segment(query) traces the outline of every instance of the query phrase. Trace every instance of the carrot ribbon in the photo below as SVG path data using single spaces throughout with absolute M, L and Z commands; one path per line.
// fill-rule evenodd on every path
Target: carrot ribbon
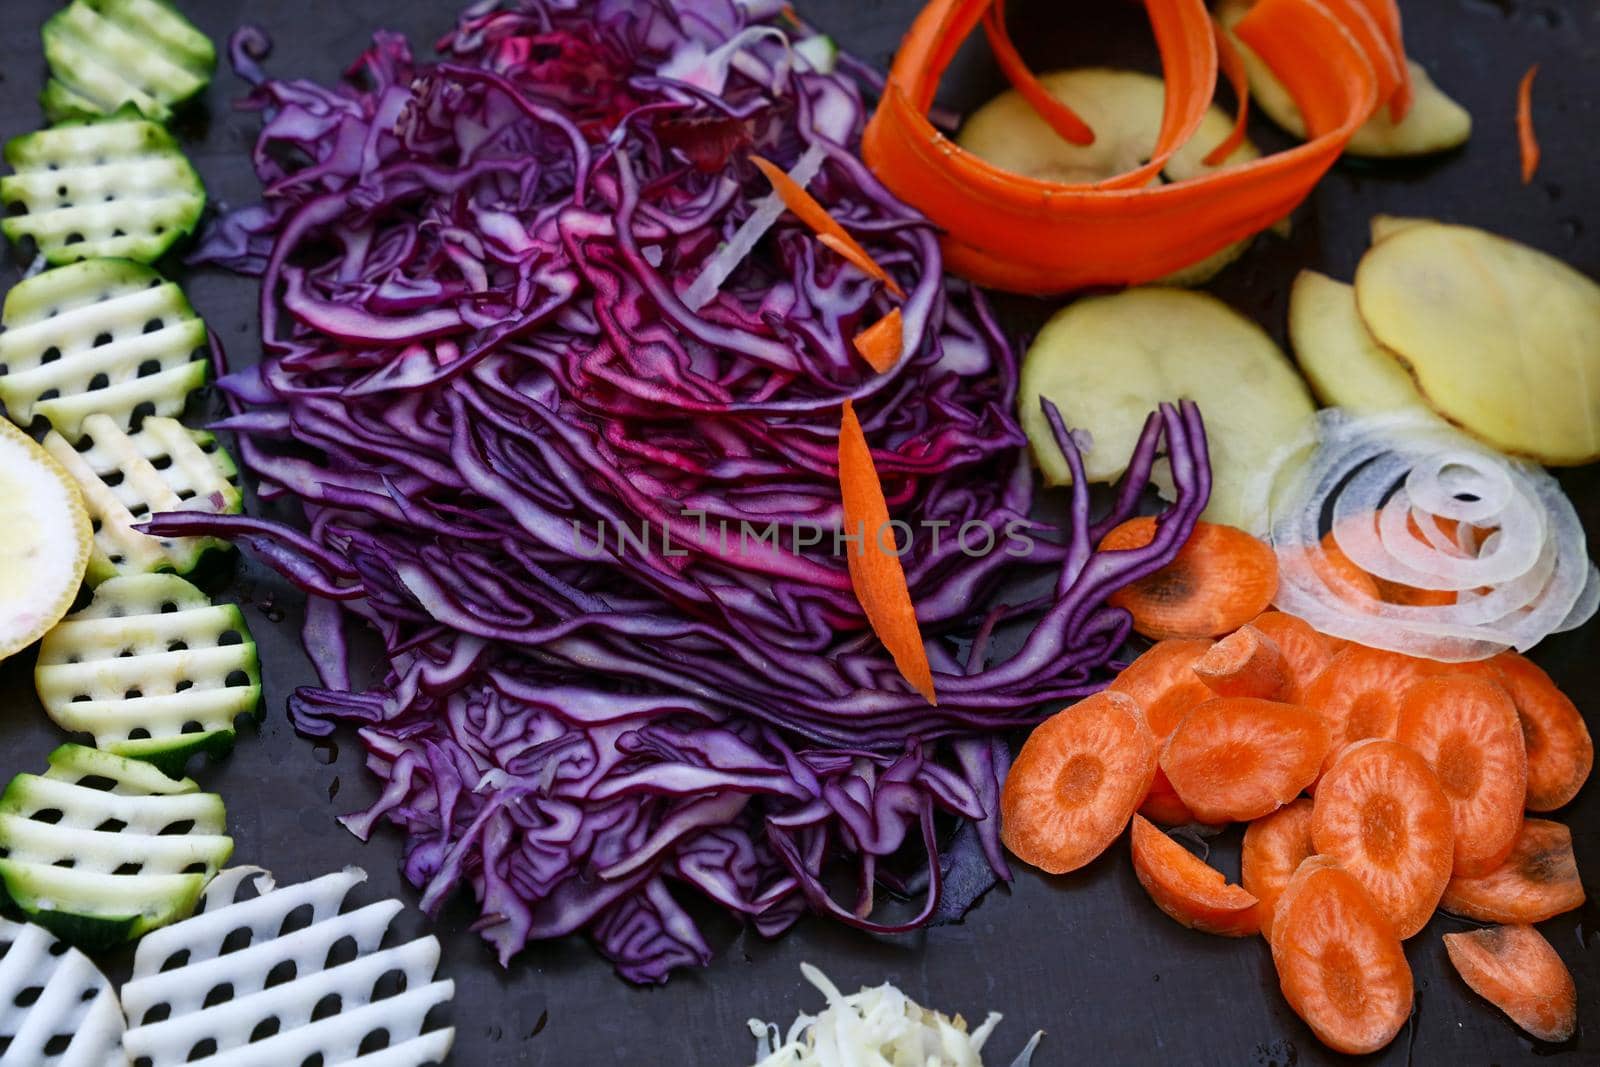
M 932 674 L 905 576 L 898 554 L 884 545 L 884 539 L 893 537 L 884 493 L 865 436 L 850 400 L 844 401 L 838 451 L 839 475 L 846 535 L 860 539 L 847 551 L 847 564 L 853 588 L 870 625 L 892 657 L 903 678 L 931 704 L 937 703 Z
M 817 234 L 820 242 L 884 285 L 896 297 L 903 299 L 906 294 L 898 284 L 816 199 L 779 167 L 760 156 L 752 155 L 751 160 L 766 177 L 786 207 Z
M 1274 224 L 1302 201 L 1384 99 L 1375 60 L 1345 19 L 1354 0 L 1331 0 L 1345 18 L 1321 0 L 1260 0 L 1234 30 L 1278 74 L 1306 118 L 1309 141 L 1290 150 L 1178 182 L 1146 187 L 1170 155 L 1190 139 L 1212 103 L 1220 59 L 1204 0 L 1148 0 L 1146 5 L 1162 59 L 1168 102 L 1151 162 L 1116 178 L 1092 184 L 1047 182 L 1007 172 L 954 145 L 935 130 L 926 116 L 940 81 L 959 46 L 989 9 L 991 0 L 932 0 L 917 17 L 896 56 L 882 98 L 863 135 L 863 157 L 887 187 L 942 228 L 946 268 L 988 287 L 1047 295 L 1093 285 L 1139 284 L 1156 280 Z
M 1532 89 L 1534 80 L 1539 70 L 1539 64 L 1534 64 L 1522 77 L 1518 89 L 1516 119 L 1520 153 L 1522 181 L 1524 185 L 1530 184 L 1537 171 L 1541 157 L 1541 148 L 1537 138 L 1532 119 Z

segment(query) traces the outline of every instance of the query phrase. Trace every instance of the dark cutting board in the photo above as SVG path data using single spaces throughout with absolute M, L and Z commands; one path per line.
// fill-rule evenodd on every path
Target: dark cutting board
M 1281 1000 L 1265 943 L 1221 939 L 1185 930 L 1158 913 L 1135 882 L 1123 842 L 1085 872 L 1053 880 L 1022 869 L 1012 889 L 993 892 L 963 924 L 881 941 L 812 918 L 774 944 L 724 925 L 711 928 L 721 953 L 711 966 L 652 989 L 630 988 L 581 940 L 536 946 L 503 972 L 468 925 L 472 911 L 459 901 L 433 926 L 444 945 L 442 972 L 456 980 L 456 1062 L 463 1064 L 745 1065 L 751 1061 L 748 1016 L 786 1021 L 820 1000 L 800 979 L 799 962 L 816 963 L 846 990 L 891 979 L 922 1003 L 978 1020 L 988 1008 L 1006 1013 L 989 1060 L 1003 1066 L 1035 1027 L 1049 1032 L 1036 1063 L 1316 1064 L 1336 1062 Z M 1439 216 L 1519 238 L 1600 277 L 1600 208 L 1595 141 L 1600 126 L 1600 8 L 1591 0 L 1403 0 L 1411 53 L 1474 114 L 1476 132 L 1465 150 L 1418 164 L 1339 166 L 1295 215 L 1292 238 L 1264 237 L 1211 288 L 1283 340 L 1288 287 L 1297 269 L 1311 266 L 1347 279 L 1365 245 L 1368 216 L 1375 212 Z M 232 758 L 194 773 L 226 798 L 237 861 L 268 866 L 286 883 L 357 862 L 370 870 L 372 891 L 417 899 L 398 874 L 399 836 L 383 831 L 364 847 L 333 821 L 374 796 L 353 741 L 334 750 L 296 737 L 283 720 L 285 696 L 312 676 L 296 642 L 301 603 L 280 581 L 241 561 L 206 577 L 210 593 L 242 602 L 263 654 L 269 720 L 258 736 L 243 736 Z M 1600 1062 L 1600 909 L 1593 903 L 1542 928 L 1575 975 L 1585 1029 L 1567 1046 L 1538 1048 L 1466 988 L 1448 965 L 1438 936 L 1466 925 L 1441 916 L 1407 945 L 1419 997 L 1408 1029 L 1372 1062 L 1465 1065 Z M 451 25 L 457 4 L 446 0 L 178 0 L 219 45 L 241 20 L 264 25 L 277 44 L 268 68 L 279 75 L 332 80 L 380 26 L 406 32 L 421 54 Z M 1020 45 L 1037 68 L 1088 63 L 1146 64 L 1150 53 L 1138 6 L 1113 0 L 1069 3 L 1013 4 Z M 182 124 L 186 146 L 216 200 L 244 203 L 257 192 L 247 157 L 257 119 L 229 107 L 243 86 L 224 69 L 199 114 Z M 34 99 L 44 73 L 36 30 L 55 5 L 49 0 L 5 0 L 0 27 L 0 136 L 20 135 L 41 123 Z M 40 711 L 31 688 L 31 652 L 0 665 L 0 774 L 41 770 L 45 753 L 62 739 Z M 918 0 L 794 0 L 802 14 L 872 63 L 885 63 Z M 179 275 L 238 365 L 255 360 L 254 283 L 210 270 Z M 1600 734 L 1600 625 L 1540 646 L 1535 656 L 1578 702 Z M 1534 61 L 1542 63 L 1534 109 L 1546 153 L 1535 183 L 1520 185 L 1513 120 L 1516 79 Z M 1565 813 L 1591 898 L 1600 892 L 1600 784 L 1593 783 Z M 972 106 L 999 88 L 982 46 L 966 51 L 948 84 L 951 105 Z M 1563 474 L 1600 555 L 1600 469 Z M 1007 307 L 1019 330 L 1037 324 L 1044 304 Z M 0 286 L 9 287 L 25 265 L 0 252 Z M 1236 878 L 1236 832 L 1213 851 Z M 1257 122 L 1257 143 L 1281 145 L 1281 137 Z M 114 975 L 127 967 L 127 952 L 104 961 Z

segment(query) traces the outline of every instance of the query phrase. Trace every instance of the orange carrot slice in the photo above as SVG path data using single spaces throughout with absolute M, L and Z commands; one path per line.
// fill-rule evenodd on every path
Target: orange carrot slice
M 1358 604 L 1381 600 L 1381 592 L 1373 577 L 1352 561 L 1336 543 L 1332 530 L 1319 541 L 1326 572 L 1324 576 L 1333 592 L 1337 593 L 1341 598 Z
M 1160 764 L 1180 798 L 1202 822 L 1246 821 L 1264 816 L 1290 801 L 1315 779 L 1330 746 L 1329 731 L 1319 716 L 1303 706 L 1249 698 L 1215 698 L 1194 709 L 1176 728 L 1161 752 Z
M 901 563 L 897 556 L 881 547 L 880 533 L 888 528 L 889 518 L 884 495 L 864 434 L 850 400 L 844 401 L 839 443 L 839 472 L 846 532 L 862 535 L 847 553 L 847 565 L 853 588 L 871 626 L 892 657 L 903 678 L 932 704 L 937 704 L 932 674 Z
M 1258 931 L 1257 899 L 1241 887 L 1227 883 L 1223 875 L 1187 850 L 1137 813 L 1133 818 L 1131 840 L 1133 865 L 1139 881 L 1159 908 L 1182 925 L 1208 933 L 1236 937 L 1250 936 Z
M 1299 697 L 1285 657 L 1275 642 L 1247 623 L 1238 630 L 1217 642 L 1194 666 L 1193 671 L 1217 696 L 1234 696 L 1293 702 Z
M 1278 901 L 1271 941 L 1273 959 L 1285 999 L 1325 1045 L 1344 1054 L 1366 1054 L 1385 1047 L 1408 1020 L 1412 1005 L 1412 976 L 1400 940 L 1358 880 L 1329 857 L 1315 856 L 1303 861 Z
M 787 208 L 816 233 L 820 242 L 850 262 L 864 273 L 881 282 L 895 296 L 903 299 L 906 294 L 898 284 L 810 193 L 796 182 L 781 168 L 758 155 L 751 155 L 751 160 L 767 179 Z
M 1035 729 L 1024 744 L 1006 778 L 1001 794 L 1002 842 L 1020 859 L 1053 875 L 1076 870 L 1100 855 L 1123 832 L 1155 774 L 1157 747 L 1136 702 L 1125 694 L 1106 690 L 1059 712 Z
M 1191 536 L 1168 566 L 1119 590 L 1108 599 L 1110 604 L 1130 611 L 1136 631 L 1154 639 L 1212 637 L 1233 632 L 1266 609 L 1277 591 L 1278 575 L 1276 557 L 1271 548 L 1253 536 L 1234 527 L 1198 521 Z M 1152 542 L 1156 529 L 1154 517 L 1140 517 L 1122 523 L 1107 534 L 1099 546 L 1102 551 L 1142 548 Z
M 1302 619 L 1282 612 L 1268 610 L 1251 621 L 1250 625 L 1269 638 L 1275 643 L 1284 657 L 1296 689 L 1303 697 L 1313 681 L 1323 670 L 1339 649 L 1337 642 L 1320 633 Z
M 1315 853 L 1312 839 L 1313 805 L 1311 799 L 1301 797 L 1267 816 L 1251 822 L 1245 830 L 1241 852 L 1241 883 L 1244 889 L 1259 899 L 1260 931 L 1269 941 L 1278 901 L 1300 864 Z
M 1587 779 L 1593 767 L 1594 745 L 1583 717 L 1574 704 L 1539 666 L 1523 656 L 1509 650 L 1489 660 L 1516 706 L 1524 738 L 1528 768 L 1527 810 L 1544 812 L 1563 807 L 1574 798 Z
M 1541 150 L 1533 124 L 1532 113 L 1532 89 L 1534 80 L 1539 70 L 1537 62 L 1527 70 L 1519 82 L 1517 101 L 1516 120 L 1520 154 L 1522 182 L 1526 185 L 1531 183 L 1540 163 Z
M 1220 23 L 1213 19 L 1212 28 L 1220 70 L 1227 79 L 1237 102 L 1234 126 L 1229 135 L 1201 160 L 1207 166 L 1216 166 L 1224 162 L 1245 140 L 1250 107 L 1248 74 L 1242 56 L 1234 45 L 1231 35 L 1224 30 Z
M 1352 742 L 1371 737 L 1393 739 L 1398 721 L 1401 697 L 1413 685 L 1435 668 L 1428 662 L 1401 654 L 1359 645 L 1350 645 L 1334 657 L 1303 694 L 1303 703 L 1320 715 L 1327 724 L 1332 736 L 1330 758 Z
M 1483 876 L 1453 878 L 1447 886 L 1440 906 L 1451 913 L 1483 921 L 1506 923 L 1537 923 L 1581 906 L 1586 898 L 1573 851 L 1571 832 L 1565 825 L 1548 820 L 1525 819 L 1510 853 L 1500 866 Z
M 899 308 L 895 308 L 853 338 L 854 346 L 863 359 L 879 373 L 885 373 L 893 368 L 901 358 L 903 346 L 903 318 Z
M 1164 743 L 1180 720 L 1196 706 L 1215 695 L 1193 672 L 1193 665 L 1212 647 L 1210 640 L 1175 640 L 1160 641 L 1142 654 L 1112 682 L 1109 689 L 1130 695 L 1141 705 L 1147 723 L 1159 744 Z M 1177 796 L 1163 772 L 1158 770 L 1140 810 L 1147 818 L 1164 825 L 1180 825 L 1193 821 L 1193 815 Z
M 1459 875 L 1478 876 L 1496 868 L 1511 851 L 1521 825 L 1526 786 L 1526 756 L 1515 706 L 1503 687 L 1480 677 L 1458 673 L 1422 679 L 1409 688 L 1401 702 L 1396 739 L 1419 753 L 1430 764 L 1452 806 L 1455 831 L 1454 872 Z
M 1379 577 L 1363 570 L 1349 558 L 1337 544 L 1334 532 L 1331 531 L 1322 538 L 1321 545 L 1338 575 L 1357 589 L 1359 597 L 1366 597 L 1369 591 L 1373 597 L 1388 603 L 1410 606 L 1445 606 L 1457 603 L 1457 596 L 1453 591 L 1421 589 Z M 1376 535 L 1378 518 L 1375 512 L 1362 517 L 1349 519 L 1345 523 L 1366 523 Z M 1419 541 L 1424 541 L 1424 535 L 1413 517 L 1407 519 L 1407 531 Z M 1440 527 L 1454 533 L 1455 523 L 1451 520 L 1440 520 Z
M 1417 753 L 1393 741 L 1370 739 L 1348 746 L 1319 784 L 1314 804 L 1313 843 L 1316 853 L 1333 857 L 1363 885 L 1403 941 L 1427 925 L 1451 877 L 1453 861 L 1453 816 L 1450 803 L 1429 766 Z
M 1445 934 L 1442 939 L 1453 966 L 1472 990 L 1506 1014 L 1520 1028 L 1544 1042 L 1563 1042 L 1570 1038 L 1576 1029 L 1576 989 L 1573 977 L 1553 947 L 1531 926 L 1524 924 L 1480 929 L 1468 932 Z

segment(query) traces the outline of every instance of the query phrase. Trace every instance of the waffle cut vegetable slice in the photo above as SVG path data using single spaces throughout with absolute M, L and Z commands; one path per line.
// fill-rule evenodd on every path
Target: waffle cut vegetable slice
M 148 936 L 138 947 L 131 980 L 122 988 L 123 1004 L 130 1026 L 123 1045 L 134 1061 L 155 1067 L 191 1063 L 245 1067 L 306 1063 L 404 1067 L 445 1061 L 453 1041 L 453 1028 L 428 1029 L 429 1012 L 453 998 L 453 981 L 434 979 L 441 948 L 432 935 L 384 948 L 385 933 L 403 905 L 394 898 L 356 908 L 346 899 L 367 874 L 355 867 L 295 885 L 275 889 L 271 875 L 259 868 L 243 867 L 223 871 L 207 890 L 195 917 Z
M 95 414 L 83 419 L 83 434 L 74 446 L 55 431 L 47 435 L 42 445 L 79 485 L 94 528 L 95 548 L 88 565 L 86 580 L 95 585 L 113 576 L 168 571 L 184 574 L 194 569 L 207 550 L 227 548 L 227 543 L 215 538 L 165 538 L 149 536 L 133 528 L 154 513 L 182 510 L 201 510 L 221 514 L 236 514 L 243 508 L 236 464 L 211 433 L 191 430 L 170 418 L 146 418 L 137 432 L 127 434 L 110 416 Z
M 17 172 L 0 179 L 0 201 L 9 213 L 0 223 L 0 230 L 15 244 L 31 238 L 49 264 L 58 266 L 96 257 L 117 257 L 152 263 L 197 226 L 207 198 L 200 178 L 166 129 L 140 117 L 130 106 L 107 119 L 66 123 L 14 138 L 5 145 L 5 161 Z
M 174 106 L 195 96 L 209 83 L 216 67 L 215 45 L 165 0 L 75 0 L 47 21 L 40 36 L 52 76 L 39 99 L 50 121 L 115 113 L 123 104 L 131 104 L 147 118 L 166 123 Z
M 39 925 L 0 920 L 0 1067 L 103 1067 L 127 1062 L 120 1048 L 125 1021 L 109 981 L 85 955 L 59 941 Z
M 34 681 L 47 714 L 65 730 L 92 733 L 97 748 L 153 763 L 169 774 L 180 775 L 191 756 L 202 750 L 217 758 L 233 749 L 236 719 L 241 715 L 260 716 L 260 675 L 257 651 L 240 609 L 234 604 L 212 605 L 200 590 L 176 575 L 123 576 L 101 584 L 89 606 L 60 623 L 42 642 Z
M 175 417 L 183 411 L 189 393 L 207 381 L 208 363 L 196 355 L 206 342 L 206 328 L 179 287 L 146 266 L 129 260 L 94 259 L 44 272 L 15 286 L 7 295 L 0 318 L 0 396 L 11 419 L 26 428 L 37 413 L 68 438 L 77 438 L 87 415 L 104 412 L 124 430 L 132 428 L 136 413 Z
M 91 951 L 116 945 L 190 914 L 203 888 L 232 853 L 233 841 L 225 833 L 225 810 L 220 796 L 201 792 L 194 780 L 170 778 L 153 765 L 79 745 L 66 743 L 51 753 L 45 775 L 17 774 L 0 796 L 0 888 L 21 913 L 70 943 Z

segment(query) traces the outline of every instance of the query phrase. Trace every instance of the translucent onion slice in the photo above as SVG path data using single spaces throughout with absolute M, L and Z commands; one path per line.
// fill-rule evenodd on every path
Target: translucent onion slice
M 1547 635 L 1580 626 L 1600 608 L 1600 573 L 1589 559 L 1582 524 L 1557 482 L 1536 465 L 1508 458 L 1438 422 L 1412 412 L 1356 416 L 1334 408 L 1318 415 L 1318 448 L 1274 502 L 1270 537 L 1280 560 L 1280 589 L 1275 605 L 1333 636 L 1434 660 L 1457 662 L 1486 658 L 1510 647 L 1526 651 Z M 1379 580 L 1455 594 L 1453 603 L 1420 605 L 1384 603 L 1353 581 L 1349 563 Z M 1321 538 L 1330 527 L 1342 561 L 1329 554 Z

